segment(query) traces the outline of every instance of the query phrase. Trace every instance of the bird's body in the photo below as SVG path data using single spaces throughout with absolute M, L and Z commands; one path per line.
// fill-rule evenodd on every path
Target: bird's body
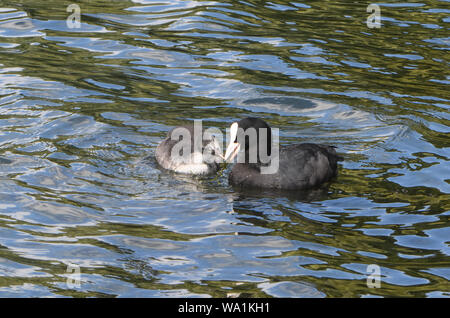
M 261 174 L 261 166 L 254 164 L 236 163 L 229 176 L 229 182 L 234 185 L 242 187 L 283 189 L 284 190 L 296 190 L 312 188 L 332 179 L 337 173 L 337 162 L 339 159 L 333 147 L 324 145 L 305 143 L 280 147 L 279 155 L 278 159 L 279 163 L 278 171 L 271 174 Z

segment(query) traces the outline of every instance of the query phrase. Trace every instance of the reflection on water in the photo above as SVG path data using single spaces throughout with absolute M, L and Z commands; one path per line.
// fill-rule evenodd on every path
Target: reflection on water
M 0 259 L 0 297 L 88 296 L 159 297 L 288 297 L 449 296 L 448 281 L 450 277 L 449 217 L 450 203 L 448 64 L 448 12 L 440 1 L 430 0 L 419 3 L 386 2 L 381 5 L 381 28 L 367 28 L 367 4 L 326 2 L 252 1 L 80 1 L 82 28 L 68 28 L 66 6 L 57 1 L 45 1 L 0 1 Z M 224 129 L 237 119 L 249 115 L 262 117 L 280 130 L 280 142 L 285 144 L 305 141 L 333 144 L 344 157 L 336 180 L 320 189 L 298 193 L 238 191 L 227 184 L 230 167 L 211 177 L 188 177 L 160 170 L 153 158 L 156 145 L 171 127 L 195 119 L 203 119 L 203 126 Z M 78 289 L 67 284 L 68 264 L 80 265 L 81 283 Z M 366 283 L 370 263 L 380 268 L 381 288 L 369 288 Z

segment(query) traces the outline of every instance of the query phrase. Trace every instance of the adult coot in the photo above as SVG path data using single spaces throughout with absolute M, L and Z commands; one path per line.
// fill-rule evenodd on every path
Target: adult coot
M 221 149 L 219 144 L 213 135 L 204 136 L 202 130 L 198 131 L 194 130 L 194 125 L 187 125 L 173 128 L 169 131 L 166 138 L 158 144 L 155 155 L 157 162 L 164 168 L 178 173 L 202 175 L 215 173 L 219 168 L 219 164 L 222 160 Z
M 232 124 L 230 128 L 230 141 L 225 154 L 225 160 L 230 161 L 239 153 L 238 162 L 234 166 L 229 176 L 229 182 L 235 186 L 258 188 L 268 188 L 284 190 L 291 190 L 306 189 L 316 187 L 331 179 L 337 175 L 337 162 L 344 159 L 336 154 L 335 147 L 331 146 L 307 143 L 276 147 L 272 142 L 272 129 L 263 119 L 248 117 Z

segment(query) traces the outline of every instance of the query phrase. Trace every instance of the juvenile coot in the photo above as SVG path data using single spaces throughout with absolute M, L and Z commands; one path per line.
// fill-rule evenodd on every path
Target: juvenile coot
M 229 176 L 229 182 L 235 186 L 257 188 L 268 188 L 284 190 L 296 190 L 313 188 L 331 179 L 337 175 L 337 161 L 344 160 L 336 152 L 333 146 L 306 143 L 275 147 L 272 143 L 272 132 L 270 127 L 263 119 L 248 117 L 232 124 L 230 130 L 231 141 L 226 150 L 225 160 L 230 161 L 240 152 L 244 156 L 238 156 L 238 162 L 234 166 Z M 256 140 L 251 138 L 250 128 L 256 129 Z M 268 169 L 271 164 L 272 168 Z
M 219 168 L 218 162 L 222 161 L 221 149 L 214 136 L 203 136 L 203 131 L 196 132 L 193 125 L 187 125 L 173 128 L 169 131 L 166 138 L 158 144 L 155 155 L 157 162 L 164 168 L 178 173 L 202 175 L 215 173 Z M 198 144 L 195 143 L 195 139 L 197 139 Z

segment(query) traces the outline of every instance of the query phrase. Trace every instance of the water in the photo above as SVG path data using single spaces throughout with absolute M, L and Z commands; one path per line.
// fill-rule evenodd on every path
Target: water
M 450 297 L 449 218 L 450 204 L 449 84 L 450 12 L 447 1 L 387 2 L 381 3 L 381 28 L 368 28 L 367 2 L 321 1 L 296 2 L 282 1 L 107 1 L 95 0 L 77 1 L 81 9 L 81 28 L 67 28 L 68 1 L 22 1 L 0 1 L 0 297 L 89 296 L 154 297 L 376 297 L 381 296 Z M 210 178 L 193 178 L 161 171 L 153 159 L 155 148 L 170 127 L 202 118 L 204 127 L 218 127 L 223 131 L 234 121 L 249 115 L 261 117 L 280 130 L 280 142 L 286 144 L 303 141 L 333 144 L 346 159 L 340 165 L 338 178 L 325 189 L 291 195 L 264 192 L 238 192 L 227 184 L 230 167 Z M 377 265 L 381 276 L 380 288 L 369 288 L 367 281 L 373 278 L 369 265 Z M 80 286 L 71 284 L 76 274 L 71 266 L 80 266 Z

